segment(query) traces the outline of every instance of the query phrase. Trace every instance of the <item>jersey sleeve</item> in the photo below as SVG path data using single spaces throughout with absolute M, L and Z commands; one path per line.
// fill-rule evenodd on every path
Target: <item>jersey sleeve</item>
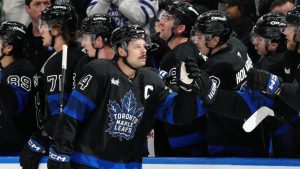
M 164 82 L 161 80 L 157 74 L 155 78 L 154 80 L 156 83 L 155 88 L 156 90 L 154 99 L 155 99 L 157 103 L 157 107 L 155 111 L 155 117 L 170 124 L 179 125 L 183 125 L 188 124 L 194 120 L 194 119 L 203 115 L 203 109 L 197 106 L 202 106 L 202 102 L 201 101 L 197 99 L 196 95 L 192 92 L 187 92 L 183 90 L 179 89 L 178 92 L 173 92 L 172 90 L 165 86 Z
M 300 111 L 300 88 L 298 83 L 293 83 L 295 84 L 290 83 L 286 83 L 279 97 L 285 102 L 292 107 L 298 111 Z
M 96 80 L 100 77 L 95 72 L 93 68 L 93 64 L 89 64 L 84 67 L 83 72 L 83 76 L 79 82 L 76 87 L 72 92 L 67 104 L 64 109 L 62 114 L 58 118 L 54 132 L 53 137 L 55 144 L 55 148 L 59 153 L 66 154 L 71 154 L 73 147 L 72 147 L 75 136 L 77 131 L 77 127 L 79 124 L 81 122 L 88 117 L 88 116 L 96 107 L 95 101 L 97 98 L 97 94 L 99 91 L 99 81 Z
M 97 98 L 97 94 L 99 91 L 101 87 L 100 83 L 102 83 L 96 80 L 99 79 L 104 79 L 104 77 L 101 78 L 99 74 L 97 75 L 94 70 L 90 64 L 89 64 L 84 68 L 83 72 L 83 76 L 78 83 L 76 87 L 72 92 L 67 104 L 64 109 L 64 114 L 65 114 L 77 120 L 82 121 L 95 109 L 96 105 L 95 103 Z
M 270 107 L 272 107 L 273 103 L 272 99 L 264 95 L 260 92 L 255 91 L 251 91 L 245 88 L 245 90 L 237 91 L 233 91 L 221 90 L 221 89 L 218 91 L 216 100 L 213 105 L 207 107 L 210 111 L 212 113 L 229 118 L 234 119 L 246 119 L 250 117 L 254 112 L 263 106 Z
M 6 114 L 15 115 L 16 115 L 19 108 L 18 103 L 19 105 L 16 93 L 14 91 L 11 86 L 6 84 L 0 83 L 0 93 L 1 91 L 0 99 L 1 103 L 0 104 L 2 105 L 1 107 L 1 111 L 2 111 Z

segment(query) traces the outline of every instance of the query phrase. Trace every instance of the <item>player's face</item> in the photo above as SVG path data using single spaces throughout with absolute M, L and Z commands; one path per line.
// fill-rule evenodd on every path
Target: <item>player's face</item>
M 6 53 L 8 53 L 12 50 L 9 50 L 7 46 L 9 45 L 5 45 L 3 48 L 3 39 L 4 38 L 0 37 L 0 58 L 1 58 L 6 55 L 8 54 Z
M 257 51 L 258 55 L 262 56 L 267 54 L 266 45 L 267 39 L 264 38 L 258 35 L 254 35 L 252 38 L 252 42 L 255 47 L 256 51 Z
M 3 55 L 2 51 L 3 53 L 3 41 L 1 36 L 0 38 L 0 57 L 1 59 Z
M 50 34 L 50 29 L 47 23 L 43 21 L 40 27 L 39 31 L 40 31 L 43 42 L 43 46 L 48 47 L 46 46 L 51 46 L 52 42 L 52 36 Z
M 205 43 L 207 43 L 205 39 L 205 35 L 200 32 L 195 32 L 195 34 L 191 36 L 191 39 L 193 42 L 197 47 L 201 53 L 201 54 L 206 55 L 209 53 L 209 48 L 207 48 L 207 44 Z
M 50 0 L 32 0 L 29 5 L 30 6 L 25 6 L 25 9 L 26 11 L 29 15 L 33 21 L 37 21 L 38 20 L 40 16 L 42 11 L 49 6 L 50 6 L 51 3 Z
M 287 24 L 287 26 L 284 30 L 284 33 L 286 37 L 287 41 L 287 49 L 290 51 L 294 51 L 296 47 L 296 44 L 294 40 L 295 30 L 295 26 L 291 25 L 292 24 Z
M 145 40 L 141 39 L 136 39 L 138 40 L 131 40 L 128 44 L 128 51 L 127 62 L 132 66 L 135 68 L 137 68 L 145 66 L 146 62 L 146 58 L 147 58 L 146 54 L 147 50 L 145 46 L 146 46 L 146 44 Z
M 163 10 L 159 15 L 158 20 L 155 24 L 155 28 L 156 32 L 160 32 L 160 38 L 161 38 L 166 41 L 171 37 L 173 28 L 175 23 L 175 18 L 167 12 Z

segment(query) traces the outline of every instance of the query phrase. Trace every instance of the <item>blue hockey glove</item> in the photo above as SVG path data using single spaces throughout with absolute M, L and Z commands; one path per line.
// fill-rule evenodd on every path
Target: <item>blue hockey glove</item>
M 264 92 L 272 96 L 275 95 L 279 95 L 281 91 L 283 85 L 282 80 L 281 78 L 275 75 L 263 70 L 252 69 L 251 68 L 247 74 L 247 83 L 250 88 L 250 89 Z
M 59 154 L 55 149 L 51 147 L 49 150 L 49 156 L 47 165 L 48 169 L 70 169 L 70 156 L 68 155 L 63 154 Z
M 38 169 L 41 157 L 45 155 L 46 152 L 45 145 L 42 144 L 41 141 L 37 141 L 37 139 L 31 138 L 30 139 L 24 147 L 21 153 L 19 162 L 22 167 L 22 169 Z

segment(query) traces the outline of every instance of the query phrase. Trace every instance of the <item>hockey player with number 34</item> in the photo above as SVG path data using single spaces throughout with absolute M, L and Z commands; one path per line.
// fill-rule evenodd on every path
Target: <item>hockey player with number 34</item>
M 118 61 L 104 60 L 95 60 L 89 63 L 84 69 L 84 75 L 73 91 L 68 102 L 59 118 L 54 131 L 54 138 L 55 146 L 50 148 L 48 164 L 48 169 L 67 169 L 71 167 L 78 169 L 98 168 L 105 169 L 117 169 L 115 168 L 137 169 L 141 168 L 141 163 L 147 134 L 152 130 L 155 117 L 162 119 L 174 124 L 186 119 L 180 119 L 174 118 L 176 113 L 175 106 L 185 106 L 189 109 L 193 108 L 197 111 L 197 106 L 175 104 L 174 99 L 180 94 L 172 92 L 166 87 L 156 71 L 150 68 L 143 67 L 146 62 L 146 47 L 149 41 L 145 32 L 142 28 L 136 25 L 129 25 L 115 29 L 112 34 L 111 38 L 111 42 L 117 54 Z

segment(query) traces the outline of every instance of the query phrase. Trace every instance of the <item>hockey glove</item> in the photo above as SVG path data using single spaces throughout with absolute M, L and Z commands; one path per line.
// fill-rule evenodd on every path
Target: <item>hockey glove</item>
M 192 90 L 192 85 L 193 79 L 189 78 L 189 73 L 187 73 L 187 69 L 185 64 L 187 63 L 183 62 L 182 62 L 178 68 L 176 69 L 177 71 L 177 75 L 179 75 L 179 79 L 178 84 L 180 88 L 188 92 L 191 92 Z
M 191 84 L 192 89 L 196 92 L 197 96 L 201 98 L 205 104 L 212 104 L 216 97 L 217 91 L 217 86 L 215 82 L 213 82 L 205 72 L 199 69 L 197 63 L 192 59 L 188 58 L 185 63 L 186 67 L 186 70 L 188 74 L 188 78 L 193 80 Z
M 59 154 L 55 149 L 51 147 L 49 151 L 49 156 L 47 165 L 48 169 L 70 169 L 70 156 L 68 155 L 63 154 Z
M 39 164 L 42 156 L 45 155 L 46 151 L 45 146 L 34 138 L 30 138 L 30 139 L 24 147 L 20 155 L 20 165 L 21 165 L 23 169 L 38 169 Z
M 247 83 L 250 88 L 250 89 L 264 92 L 272 96 L 275 95 L 279 95 L 281 91 L 282 85 L 283 87 L 282 79 L 279 77 L 275 75 L 263 70 L 252 69 L 251 68 L 247 74 Z

